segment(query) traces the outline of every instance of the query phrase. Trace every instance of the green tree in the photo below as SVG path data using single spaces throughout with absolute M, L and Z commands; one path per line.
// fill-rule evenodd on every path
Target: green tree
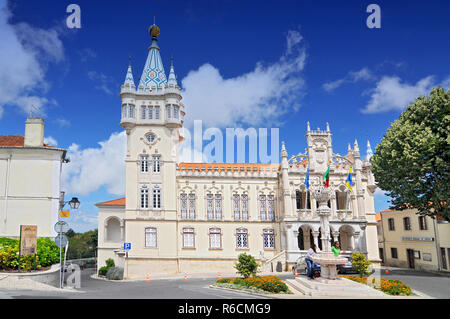
M 69 259 L 87 258 L 96 256 L 97 245 L 98 241 L 98 231 L 97 229 L 91 230 L 84 233 L 74 233 L 73 236 L 69 237 L 68 260 Z
M 449 222 L 449 213 L 448 202 L 450 195 L 450 91 L 439 87 L 433 89 L 428 97 L 420 96 L 411 103 L 395 122 L 393 122 L 380 143 L 376 148 L 375 153 L 371 160 L 374 175 L 378 185 L 391 199 L 391 207 L 398 210 L 409 208 L 416 208 L 420 215 L 439 216 Z
M 247 278 L 251 276 L 255 276 L 258 268 L 258 264 L 253 256 L 243 253 L 238 256 L 238 263 L 235 264 L 235 268 L 239 274 L 240 274 L 245 278 Z
M 353 253 L 352 256 L 352 266 L 357 270 L 361 277 L 366 275 L 370 275 L 370 273 L 368 269 L 371 264 L 371 262 L 367 260 L 365 255 L 362 253 Z

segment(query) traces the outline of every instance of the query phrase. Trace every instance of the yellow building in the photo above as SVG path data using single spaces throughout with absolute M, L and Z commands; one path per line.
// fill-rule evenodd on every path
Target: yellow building
M 380 255 L 385 265 L 406 268 L 421 270 L 449 271 L 450 237 L 450 223 L 424 216 L 417 215 L 417 209 L 407 209 L 402 211 L 398 211 L 387 209 L 379 213 L 379 243 Z
M 324 172 L 330 167 L 330 186 L 333 195 L 330 201 L 330 240 L 340 240 L 344 252 L 360 251 L 365 253 L 372 262 L 379 263 L 374 202 L 373 196 L 376 188 L 369 160 L 371 152 L 369 143 L 366 159 L 361 159 L 359 147 L 356 140 L 352 149 L 349 144 L 347 154 L 342 156 L 333 152 L 330 128 L 328 122 L 325 130 L 311 130 L 308 122 L 306 133 L 307 149 L 304 154 L 296 152 L 289 157 L 284 142 L 281 148 L 281 162 L 272 164 L 221 163 L 184 163 L 179 161 L 179 151 L 185 112 L 181 92 L 175 76 L 173 62 L 166 78 L 158 44 L 159 29 L 154 25 L 150 29 L 152 40 L 145 66 L 138 86 L 135 85 L 132 70 L 129 66 L 120 94 L 122 100 L 121 125 L 127 133 L 125 198 L 98 203 L 98 266 L 103 266 L 107 258 L 113 258 L 116 264 L 125 268 L 127 278 L 142 278 L 149 273 L 156 274 L 231 271 L 239 254 L 244 252 L 254 256 L 266 270 L 275 269 L 280 261 L 285 270 L 314 243 L 321 247 L 321 233 L 317 204 L 310 194 L 311 188 L 321 185 Z M 354 187 L 350 190 L 345 183 L 350 167 L 353 171 Z M 124 242 L 131 244 L 131 250 L 124 251 Z M 310 189 L 304 183 L 308 170 Z

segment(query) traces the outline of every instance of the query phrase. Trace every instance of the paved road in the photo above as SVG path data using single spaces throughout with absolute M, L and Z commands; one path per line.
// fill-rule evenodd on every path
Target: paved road
M 65 291 L 61 292 L 46 291 L 18 290 L 6 290 L 0 293 L 0 298 L 52 298 L 75 299 L 83 298 L 88 299 L 262 299 L 266 297 L 242 293 L 209 288 L 209 285 L 215 282 L 217 278 L 191 278 L 185 282 L 183 279 L 166 279 L 152 280 L 148 283 L 144 281 L 120 282 L 113 282 L 89 278 L 95 272 L 91 269 L 82 270 L 82 279 L 80 292 L 69 292 Z M 389 274 L 385 274 L 383 267 L 382 277 L 389 279 L 398 279 L 403 281 L 413 289 L 434 298 L 450 298 L 450 276 L 446 276 L 424 272 L 413 271 L 405 269 L 391 269 Z M 281 279 L 287 279 L 294 278 L 294 275 L 281 275 Z
M 16 290 L 10 290 L 4 293 L 13 298 L 65 298 L 76 299 L 80 298 L 93 299 L 265 299 L 265 297 L 211 288 L 208 286 L 215 282 L 216 278 L 210 278 L 206 279 L 200 278 L 193 278 L 186 281 L 183 279 L 168 279 L 152 280 L 148 283 L 145 281 L 121 282 L 113 282 L 89 278 L 95 272 L 90 269 L 82 270 L 81 287 L 81 292 L 60 292 L 40 291 L 24 290 L 20 291 Z

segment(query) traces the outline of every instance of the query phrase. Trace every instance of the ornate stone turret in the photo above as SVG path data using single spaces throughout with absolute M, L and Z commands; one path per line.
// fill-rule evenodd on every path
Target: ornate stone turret
M 291 205 L 290 195 L 289 180 L 288 173 L 289 167 L 288 158 L 288 154 L 286 150 L 284 141 L 282 142 L 281 155 L 281 160 L 282 158 L 281 166 L 282 180 L 283 186 L 282 184 L 283 203 L 284 207 L 285 217 L 289 217 L 292 216 L 292 212 L 293 212 Z

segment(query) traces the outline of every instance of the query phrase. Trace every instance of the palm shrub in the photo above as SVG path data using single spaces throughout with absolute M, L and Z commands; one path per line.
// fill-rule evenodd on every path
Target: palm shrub
M 361 277 L 366 275 L 370 275 L 370 273 L 368 269 L 371 264 L 371 262 L 367 260 L 365 254 L 361 253 L 353 253 L 352 256 L 352 266 L 357 270 Z
M 237 271 L 243 278 L 247 278 L 251 276 L 255 276 L 257 272 L 258 268 L 258 265 L 254 257 L 245 253 L 243 253 L 238 256 L 238 263 L 236 263 L 234 267 Z

